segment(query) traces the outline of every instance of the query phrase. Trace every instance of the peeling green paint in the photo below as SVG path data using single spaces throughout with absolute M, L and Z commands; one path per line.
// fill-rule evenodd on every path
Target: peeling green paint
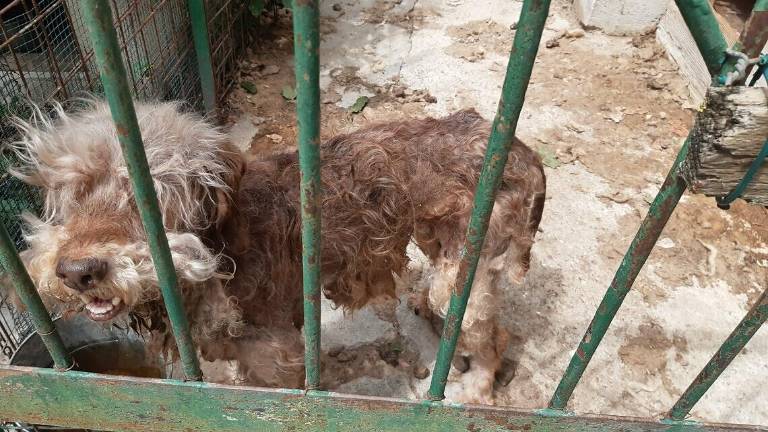
M 36 330 L 54 361 L 55 367 L 60 370 L 67 370 L 73 367 L 74 362 L 66 348 L 51 319 L 50 315 L 46 309 L 16 250 L 15 245 L 4 226 L 0 222 L 0 264 L 9 276 L 17 294 L 29 313 Z
M 319 391 L 277 390 L 224 386 L 202 383 L 116 377 L 78 372 L 61 373 L 46 369 L 20 368 L 0 368 L 0 394 L 4 395 L 0 408 L 0 420 L 5 419 L 107 431 L 216 431 L 223 432 L 246 431 L 348 431 L 352 432 L 405 431 L 433 432 L 452 431 L 530 431 L 534 432 L 571 431 L 631 432 L 650 431 L 758 431 L 757 427 L 675 423 L 667 424 L 633 418 L 543 415 L 535 412 L 505 409 L 494 407 L 464 406 L 439 402 L 413 401 L 345 395 Z
M 319 52 L 319 9 L 316 1 L 303 0 L 293 3 L 294 48 L 297 109 L 299 164 L 301 173 L 302 260 L 303 268 L 305 356 L 307 389 L 315 389 L 319 387 L 320 377 L 320 276 L 321 228 L 320 125 Z
M 660 190 L 652 203 L 646 216 L 636 234 L 582 339 L 551 399 L 549 407 L 553 409 L 565 409 L 574 390 L 622 303 L 652 250 L 662 231 L 687 186 L 679 175 L 680 167 L 688 156 L 690 135 L 684 143 Z M 676 2 L 685 20 L 710 71 L 713 75 L 725 73 L 733 69 L 733 62 L 725 62 L 725 52 L 726 44 L 708 0 L 677 0 Z M 760 48 L 766 44 L 764 39 Z
M 675 404 L 668 414 L 670 421 L 679 421 L 684 419 L 693 407 L 709 389 L 764 323 L 768 317 L 768 289 L 761 294 L 755 304 L 745 316 L 693 381 Z M 757 57 L 768 41 L 768 0 L 760 0 L 755 3 L 752 13 L 747 22 L 738 42 L 734 48 L 739 47 L 750 57 Z M 724 66 L 721 75 L 733 69 L 732 63 Z
M 213 113 L 216 109 L 216 89 L 211 56 L 207 18 L 205 8 L 205 2 L 202 0 L 188 0 L 187 4 L 190 18 L 192 34 L 200 78 L 203 97 L 204 106 L 206 113 Z
M 461 324 L 466 309 L 499 184 L 502 177 L 522 107 L 550 5 L 550 0 L 525 0 L 522 9 L 510 56 L 501 96 L 475 194 L 474 205 L 467 232 L 461 260 L 444 325 L 428 397 L 434 400 L 444 399 L 444 391 L 461 328 Z
M 134 195 L 147 236 L 152 258 L 157 274 L 164 301 L 187 379 L 199 381 L 202 377 L 194 345 L 189 330 L 189 326 L 177 282 L 177 277 L 169 248 L 164 226 L 146 156 L 126 76 L 126 72 L 120 52 L 115 28 L 112 19 L 112 12 L 109 2 L 98 0 L 83 0 L 83 13 L 89 33 L 104 89 L 116 128 L 118 137 L 132 183 Z

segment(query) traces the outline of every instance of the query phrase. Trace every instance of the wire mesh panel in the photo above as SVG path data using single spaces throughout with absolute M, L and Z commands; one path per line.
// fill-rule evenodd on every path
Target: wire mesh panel
M 245 48 L 248 27 L 246 26 L 247 10 L 248 1 L 238 0 L 209 0 L 207 4 L 212 62 L 214 69 L 214 78 L 216 85 L 217 102 L 221 105 L 228 92 L 234 83 L 233 77 L 239 60 Z
M 28 118 L 32 112 L 31 102 L 47 113 L 53 101 L 66 103 L 77 97 L 100 94 L 102 90 L 79 0 L 13 0 L 0 2 L 0 119 L 0 147 L 13 140 L 16 132 L 11 123 L 12 116 Z M 120 46 L 128 73 L 132 92 L 137 99 L 184 100 L 194 109 L 202 110 L 201 89 L 186 0 L 103 0 L 111 2 Z M 231 78 L 244 47 L 246 2 L 238 0 L 211 0 L 206 3 L 218 100 L 222 101 L 231 85 Z M 39 214 L 41 210 L 41 197 L 37 191 L 8 175 L 7 168 L 13 161 L 4 151 L 0 156 L 0 221 L 4 223 L 20 250 L 24 247 L 19 216 L 24 210 Z M 6 284 L 0 284 L 0 360 L 7 360 L 33 330 L 27 318 L 9 303 Z

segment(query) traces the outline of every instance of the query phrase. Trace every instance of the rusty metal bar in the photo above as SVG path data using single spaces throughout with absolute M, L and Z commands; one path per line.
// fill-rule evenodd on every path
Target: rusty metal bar
M 16 251 L 15 246 L 5 227 L 0 224 L 0 264 L 10 277 L 17 294 L 29 312 L 36 330 L 54 361 L 54 366 L 61 371 L 70 369 L 74 367 L 74 362 L 56 329 L 54 324 L 23 264 Z M 1 390 L 0 394 L 6 395 Z
M 303 0 L 295 2 L 293 9 L 294 46 L 295 56 L 295 74 L 297 94 L 298 147 L 301 178 L 302 257 L 304 300 L 304 324 L 306 383 L 308 389 L 318 389 L 320 380 L 320 299 L 321 235 L 320 121 L 319 82 L 319 7 L 318 0 Z
M 768 288 L 760 296 L 755 304 L 733 331 L 675 404 L 668 414 L 668 418 L 675 420 L 683 420 L 695 405 L 750 340 L 768 318 Z
M 428 395 L 433 400 L 443 400 L 449 371 L 461 330 L 461 325 L 468 302 L 476 270 L 480 257 L 495 199 L 508 157 L 508 153 L 513 142 L 518 119 L 524 103 L 525 97 L 550 5 L 550 0 L 525 0 L 522 9 L 509 59 L 501 96 L 475 194 L 473 210 L 467 230 L 465 243 L 461 252 L 462 258 L 451 296 Z
M 668 414 L 668 418 L 675 420 L 682 420 L 688 415 L 690 411 L 760 328 L 768 317 L 768 288 L 760 296 L 755 304 L 745 316 L 701 371 L 675 404 Z M 751 58 L 759 56 L 768 41 L 768 0 L 758 0 L 755 4 L 751 15 L 747 22 L 738 42 L 733 48 L 742 51 Z M 749 75 L 749 69 L 743 78 L 741 82 Z
M 205 2 L 202 0 L 188 0 L 188 6 L 192 29 L 193 38 L 196 54 L 203 96 L 204 106 L 206 113 L 214 113 L 216 109 L 216 92 L 210 47 L 209 35 L 205 7 Z
M 321 430 L 345 432 L 415 431 L 424 432 L 460 431 L 481 431 L 496 432 L 519 431 L 540 432 L 563 431 L 625 432 L 658 431 L 698 432 L 713 431 L 755 432 L 764 429 L 749 426 L 684 423 L 672 425 L 636 418 L 600 416 L 552 416 L 545 413 L 506 409 L 495 407 L 461 406 L 439 402 L 425 402 L 338 394 L 316 391 L 284 390 L 223 386 L 205 383 L 109 376 L 79 372 L 57 373 L 48 369 L 0 367 L 0 391 L 4 397 L 0 408 L 0 418 L 39 424 L 58 425 L 74 429 L 102 430 L 183 432 L 190 431 L 317 431 Z
M 183 303 L 177 283 L 177 279 L 153 182 L 150 174 L 145 152 L 121 55 L 116 31 L 112 21 L 112 12 L 109 2 L 101 0 L 83 0 L 83 11 L 104 89 L 116 127 L 118 137 L 133 186 L 134 195 L 146 233 L 164 301 L 187 380 L 198 380 L 202 378 L 194 344 L 191 337 Z
M 690 135 L 680 150 L 674 163 L 628 249 L 611 283 L 594 315 L 549 403 L 549 409 L 564 410 L 572 394 L 634 282 L 647 259 L 687 186 L 679 174 L 680 169 L 688 154 Z M 726 43 L 708 0 L 675 0 L 686 22 L 709 69 L 712 74 L 725 73 L 733 69 L 733 62 L 724 63 Z

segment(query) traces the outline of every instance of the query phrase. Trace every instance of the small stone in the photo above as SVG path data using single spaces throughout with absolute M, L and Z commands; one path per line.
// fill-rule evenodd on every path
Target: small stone
M 518 27 L 518 23 L 516 22 L 511 24 L 510 23 L 509 29 L 512 30 L 516 30 Z
M 561 39 L 565 36 L 566 32 L 564 31 L 560 31 L 553 37 L 546 42 L 545 46 L 550 49 L 556 47 L 560 46 L 560 39 Z
M 416 379 L 420 379 L 421 380 L 426 378 L 430 375 L 430 371 L 427 367 L 423 366 L 418 366 L 413 369 L 413 375 Z
M 649 47 L 639 48 L 638 54 L 639 58 L 645 61 L 649 61 L 655 58 L 656 54 L 655 50 L 653 48 Z
M 277 134 L 270 134 L 265 136 L 276 144 L 279 144 L 283 142 L 283 138 L 281 135 Z
M 571 122 L 566 125 L 566 128 L 580 134 L 586 131 L 586 127 L 577 123 L 573 122 Z
M 333 3 L 332 10 L 339 12 L 343 10 L 341 4 L 337 3 L 335 3 L 334 5 Z
M 568 30 L 565 35 L 566 37 L 571 38 L 581 38 L 585 36 L 585 32 L 582 28 L 578 28 L 576 29 Z
M 280 67 L 276 65 L 267 65 L 262 69 L 261 74 L 265 76 L 272 75 L 279 73 L 280 69 Z
M 346 363 L 352 361 L 358 356 L 354 353 L 349 351 L 343 351 L 338 354 L 336 358 L 338 362 L 342 363 Z
M 666 119 L 668 117 L 667 113 L 662 111 L 663 112 L 659 112 L 659 117 L 662 119 Z
M 329 356 L 334 358 L 339 356 L 340 353 L 344 350 L 344 346 L 342 345 L 338 345 L 329 349 L 328 354 Z
M 615 113 L 611 113 L 610 115 L 606 116 L 615 123 L 620 123 L 624 118 L 624 114 L 621 112 L 617 112 Z
M 675 243 L 671 238 L 667 237 L 665 237 L 657 242 L 657 244 L 660 248 L 667 249 L 673 248 L 675 247 Z
M 394 97 L 401 98 L 405 98 L 406 94 L 406 90 L 404 86 L 401 86 L 397 85 L 399 86 L 394 86 L 392 89 L 392 94 Z
M 430 94 L 426 94 L 424 97 L 424 101 L 431 104 L 434 103 L 438 102 L 437 101 L 436 97 Z
M 652 79 L 647 82 L 647 87 L 654 90 L 661 90 L 665 88 L 666 84 L 657 79 Z

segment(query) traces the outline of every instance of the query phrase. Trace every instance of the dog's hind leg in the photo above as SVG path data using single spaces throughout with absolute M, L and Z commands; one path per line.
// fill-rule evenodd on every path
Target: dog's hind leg
M 469 403 L 492 404 L 493 400 L 492 394 L 495 375 L 502 363 L 502 355 L 506 347 L 508 339 L 506 331 L 499 326 L 497 319 L 499 297 L 497 283 L 498 275 L 504 263 L 504 255 L 490 259 L 483 257 L 478 265 L 470 297 L 462 323 L 462 330 L 453 364 L 457 369 L 468 374 L 462 381 L 468 383 L 460 398 L 462 402 Z M 435 260 L 435 270 L 429 290 L 429 306 L 432 312 L 444 318 L 447 312 L 451 294 L 459 266 L 459 260 L 441 257 Z M 468 357 L 469 365 L 462 357 Z
M 239 375 L 244 384 L 254 386 L 289 388 L 303 388 L 305 375 L 304 370 L 304 346 L 301 334 L 297 329 L 291 328 L 284 329 L 262 329 L 252 336 L 246 336 L 237 339 L 237 360 L 239 364 Z

